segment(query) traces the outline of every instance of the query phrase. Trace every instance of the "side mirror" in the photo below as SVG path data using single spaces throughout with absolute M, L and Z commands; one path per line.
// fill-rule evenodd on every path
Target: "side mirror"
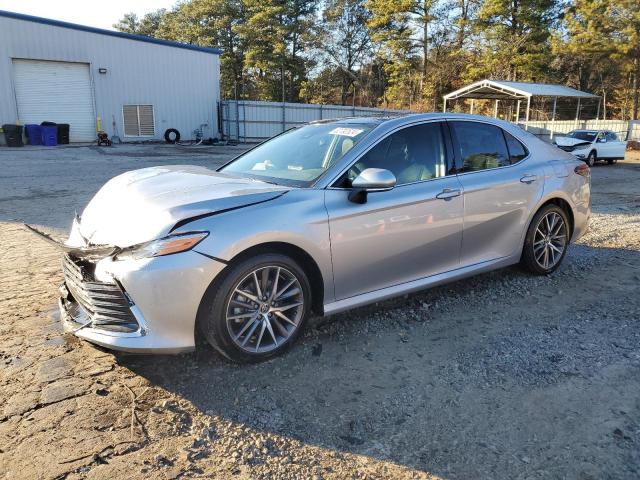
M 352 189 L 348 196 L 349 200 L 355 203 L 366 203 L 368 192 L 378 192 L 390 190 L 395 187 L 397 181 L 395 175 L 390 170 L 375 168 L 368 168 L 361 172 L 352 182 Z

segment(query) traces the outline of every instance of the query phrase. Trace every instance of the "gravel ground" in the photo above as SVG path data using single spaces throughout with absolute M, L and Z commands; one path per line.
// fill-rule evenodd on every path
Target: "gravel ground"
M 201 146 L 187 147 L 164 144 L 121 144 L 110 148 L 94 146 L 37 147 L 27 146 L 20 148 L 0 148 L 0 164 L 2 171 L 0 178 L 0 221 L 21 221 L 68 229 L 75 211 L 81 212 L 85 205 L 100 187 L 110 178 L 129 170 L 159 165 L 192 164 L 215 168 L 247 149 L 247 145 L 231 146 Z
M 204 344 L 195 353 L 176 357 L 116 355 L 60 333 L 53 305 L 60 276 L 58 255 L 45 243 L 36 241 L 15 222 L 0 222 L 0 362 L 0 476 L 7 478 L 293 478 L 574 479 L 638 479 L 640 475 L 640 181 L 640 155 L 614 165 L 593 168 L 594 214 L 589 232 L 569 252 L 561 269 L 550 277 L 533 277 L 514 267 L 314 322 L 295 347 L 285 356 L 254 366 L 229 365 Z M 57 187 L 68 192 L 59 196 L 33 192 L 47 166 L 31 163 L 25 179 L 18 166 L 8 161 L 14 187 L 11 200 L 0 183 L 0 219 L 18 218 L 58 227 L 68 222 L 52 210 L 71 201 L 79 208 L 92 192 L 67 198 L 86 173 L 72 168 Z M 110 175 L 134 165 L 162 163 L 163 158 L 123 159 L 114 156 L 106 169 L 97 156 L 86 171 Z M 179 163 L 168 148 L 167 162 Z M 193 161 L 212 162 L 205 154 Z

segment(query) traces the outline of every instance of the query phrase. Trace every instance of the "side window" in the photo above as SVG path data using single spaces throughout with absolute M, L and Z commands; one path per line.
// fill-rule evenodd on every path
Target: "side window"
M 422 181 L 445 176 L 447 171 L 447 159 L 441 123 L 434 122 L 405 128 L 387 137 L 370 150 L 354 164 L 348 173 L 349 180 L 353 180 L 359 173 L 368 168 L 383 168 L 391 171 L 396 177 L 398 185 Z
M 501 128 L 491 125 L 477 122 L 465 121 L 455 121 L 450 123 L 457 141 L 462 166 L 460 170 L 464 172 L 481 170 L 500 167 L 510 165 L 509 155 L 503 134 Z
M 506 131 L 503 131 L 507 144 L 509 154 L 509 158 L 511 165 L 520 161 L 528 155 L 528 151 L 524 145 L 518 140 Z
M 612 132 L 607 132 L 606 137 L 607 141 L 611 142 L 618 141 L 618 138 L 616 134 Z

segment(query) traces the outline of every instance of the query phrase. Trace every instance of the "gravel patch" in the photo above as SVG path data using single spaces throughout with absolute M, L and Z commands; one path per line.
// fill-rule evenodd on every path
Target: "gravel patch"
M 255 366 L 230 365 L 203 343 L 194 354 L 172 357 L 114 354 L 61 334 L 53 309 L 60 272 L 58 255 L 42 242 L 36 242 L 16 223 L 0 223 L 0 363 L 0 470 L 6 478 L 224 478 L 277 479 L 414 478 L 435 479 L 496 478 L 637 479 L 640 475 L 640 209 L 640 162 L 632 160 L 593 168 L 594 214 L 589 232 L 570 251 L 561 269 L 550 277 L 533 277 L 514 267 L 315 321 L 287 355 Z M 20 218 L 46 219 L 47 205 L 57 197 L 42 189 L 43 194 L 24 203 L 17 199 L 6 201 Z M 16 186 L 14 197 L 27 198 L 34 187 L 27 171 L 13 165 Z M 168 150 L 156 155 L 110 156 L 116 170 L 135 162 L 161 162 Z M 70 184 L 80 181 L 81 172 L 68 178 Z M 55 214 L 48 226 L 58 226 Z

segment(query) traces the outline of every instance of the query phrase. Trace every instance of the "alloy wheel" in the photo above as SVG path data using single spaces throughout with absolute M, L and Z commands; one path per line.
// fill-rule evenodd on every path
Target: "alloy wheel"
M 238 348 L 250 353 L 267 353 L 283 345 L 299 327 L 304 311 L 304 294 L 299 280 L 292 272 L 281 266 L 263 266 L 254 270 L 237 283 L 228 301 L 226 309 L 226 323 L 231 338 Z
M 557 212 L 551 211 L 542 217 L 535 231 L 533 245 L 534 257 L 539 266 L 546 270 L 551 269 L 556 266 L 561 259 L 567 246 L 567 230 L 565 222 L 561 215 Z

